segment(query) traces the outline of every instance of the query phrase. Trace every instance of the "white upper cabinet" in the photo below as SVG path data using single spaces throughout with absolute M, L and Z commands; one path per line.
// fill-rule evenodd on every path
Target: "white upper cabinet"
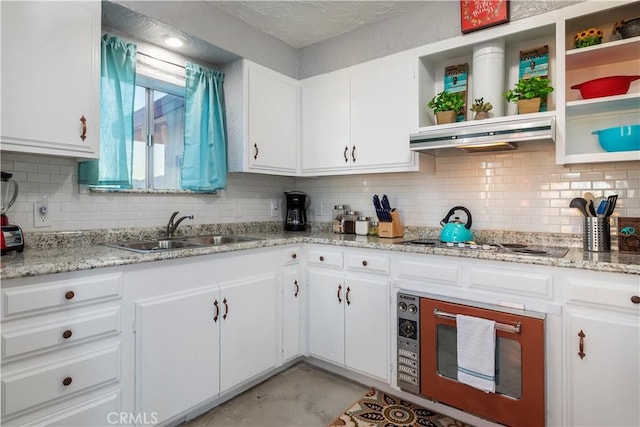
M 301 98 L 302 112 L 302 175 L 338 175 L 342 174 L 417 171 L 420 167 L 418 154 L 411 152 L 409 148 L 409 134 L 416 129 L 415 105 L 417 101 L 416 68 L 415 57 L 405 52 L 365 63 L 346 69 L 307 79 L 302 82 Z
M 227 100 L 227 115 L 229 134 L 229 147 L 228 151 L 230 172 L 249 172 L 284 175 L 295 175 L 297 171 L 298 157 L 298 81 L 247 60 L 242 59 L 235 62 L 226 69 L 225 82 L 225 96 Z
M 97 158 L 99 154 L 100 64 L 101 3 L 97 1 L 69 2 L 3 2 L 0 6 L 2 27 L 1 32 L 1 46 L 2 56 L 1 75 L 2 111 L 0 127 L 1 150 L 82 158 Z
M 557 148 L 557 163 L 562 164 L 640 160 L 640 151 L 629 151 L 607 152 L 599 144 L 597 135 L 592 134 L 593 131 L 626 125 L 640 124 L 640 80 L 631 83 L 627 94 L 583 99 L 579 90 L 571 88 L 572 86 L 602 77 L 640 75 L 640 36 L 622 39 L 620 34 L 612 35 L 613 23 L 638 16 L 640 2 L 619 2 L 587 3 L 566 9 L 564 19 L 558 21 L 557 37 L 559 66 L 564 68 L 564 91 L 558 94 L 559 104 L 563 104 L 566 117 L 566 125 L 563 137 L 558 139 Z M 574 48 L 574 35 L 590 28 L 599 28 L 603 33 L 602 43 L 594 46 Z

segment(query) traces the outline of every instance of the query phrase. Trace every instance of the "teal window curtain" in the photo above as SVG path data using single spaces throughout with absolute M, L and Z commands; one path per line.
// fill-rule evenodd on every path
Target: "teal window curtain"
M 137 47 L 133 44 L 128 44 L 114 36 L 106 34 L 102 37 L 101 58 L 101 93 L 100 128 L 100 156 L 98 160 L 79 163 L 78 175 L 80 184 L 111 186 L 122 188 L 131 188 L 132 178 L 133 146 L 133 121 Z
M 227 179 L 225 118 L 223 86 L 224 74 L 218 71 L 204 69 L 198 65 L 186 62 L 184 148 L 181 181 L 182 188 L 197 191 L 208 191 L 225 188 Z

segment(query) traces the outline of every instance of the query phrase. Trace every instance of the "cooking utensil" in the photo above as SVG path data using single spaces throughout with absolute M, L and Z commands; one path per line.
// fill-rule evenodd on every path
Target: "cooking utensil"
M 587 211 L 587 200 L 583 198 L 579 197 L 571 200 L 569 207 L 573 208 L 577 208 L 583 215 L 583 216 L 588 217 L 589 215 Z
M 575 89 L 579 90 L 583 99 L 588 99 L 626 94 L 629 90 L 630 84 L 634 81 L 640 79 L 640 75 L 627 75 L 625 76 L 609 76 L 595 79 L 571 86 L 571 89 Z
M 597 216 L 597 213 L 594 204 L 594 200 L 590 200 L 587 202 L 587 206 L 588 216 L 595 217 Z
M 607 198 L 607 209 L 606 207 L 605 217 L 610 217 L 613 213 L 614 212 L 617 201 L 618 195 L 612 195 Z
M 594 200 L 595 198 L 595 196 L 590 192 L 585 192 L 583 198 L 588 201 L 590 200 Z
M 603 198 L 601 199 L 603 200 L 599 200 L 597 204 L 598 206 L 596 210 L 597 215 L 600 216 L 604 216 L 606 211 L 607 205 L 607 200 Z
M 456 206 L 449 211 L 445 217 L 439 222 L 443 227 L 440 234 L 440 241 L 450 243 L 455 243 L 473 241 L 474 239 L 473 234 L 470 229 L 472 224 L 472 217 L 470 211 L 466 208 L 462 206 Z M 458 210 L 464 211 L 467 216 L 467 221 L 466 225 L 461 222 L 459 217 L 454 217 L 454 221 L 449 221 L 450 217 Z

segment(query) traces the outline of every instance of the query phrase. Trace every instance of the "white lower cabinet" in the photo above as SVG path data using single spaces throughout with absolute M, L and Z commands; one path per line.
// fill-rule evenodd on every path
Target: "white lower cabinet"
M 376 262 L 366 261 L 372 257 L 386 261 L 386 271 L 388 272 L 389 261 L 387 255 L 374 255 L 368 252 L 345 251 L 347 273 L 335 263 L 326 267 L 311 266 L 308 270 L 309 300 L 309 351 L 311 355 L 385 381 L 389 381 L 390 371 L 389 351 L 390 341 L 390 315 L 389 280 L 387 275 L 363 274 L 349 271 L 349 258 L 356 257 L 365 266 L 380 264 Z M 312 265 L 341 260 L 333 250 L 320 248 L 309 250 L 309 263 Z
M 575 275 L 566 280 L 568 299 L 564 312 L 566 349 L 564 353 L 566 398 L 565 425 L 578 426 L 640 426 L 640 281 L 637 276 L 589 272 Z

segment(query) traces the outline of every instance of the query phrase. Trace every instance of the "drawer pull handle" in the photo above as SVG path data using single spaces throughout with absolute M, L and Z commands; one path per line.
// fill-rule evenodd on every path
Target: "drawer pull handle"
M 584 352 L 584 339 L 586 336 L 582 330 L 580 330 L 579 334 L 578 332 L 579 339 L 579 350 L 578 354 L 581 359 L 583 359 L 586 355 Z
M 635 295 L 631 297 L 631 302 L 635 304 L 640 304 L 640 296 Z
M 75 294 L 73 291 L 67 291 L 64 296 L 65 296 L 65 299 L 70 300 L 74 298 Z
M 339 303 L 343 302 L 342 301 L 340 294 L 340 293 L 342 289 L 342 287 L 343 286 L 339 285 L 337 291 L 337 298 Z
M 224 298 L 223 301 L 223 303 L 225 307 L 225 312 L 223 316 L 223 319 L 227 320 L 226 319 L 228 315 L 229 309 L 228 304 L 226 298 Z
M 348 163 L 348 159 L 347 155 L 348 151 L 348 147 L 346 145 L 344 151 L 344 153 L 343 154 L 345 162 L 346 163 Z
M 363 259 L 362 264 L 365 268 L 368 264 L 369 263 L 365 260 L 364 261 Z
M 351 153 L 352 160 L 355 164 L 356 160 L 355 155 L 356 148 L 355 144 L 352 148 Z
M 65 378 L 64 378 L 62 383 L 63 383 L 64 386 L 68 386 L 72 383 L 72 379 L 71 377 L 67 377 Z
M 325 256 L 320 256 L 319 259 L 322 263 L 323 262 L 325 258 L 323 257 Z
M 297 258 L 297 254 L 296 253 L 292 253 L 291 255 L 292 259 L 296 260 L 295 259 Z
M 69 339 L 72 335 L 72 331 L 70 330 L 65 330 L 62 335 L 63 338 L 65 339 Z
M 294 296 L 296 299 L 299 293 L 299 286 L 297 280 L 296 281 L 295 279 L 294 284 L 296 288 L 296 290 L 294 294 Z
M 350 287 L 347 287 L 346 292 L 346 301 L 347 305 L 350 305 L 349 295 L 350 291 Z
M 80 120 L 82 124 L 82 133 L 80 136 L 81 140 L 84 141 L 85 141 L 86 137 L 87 129 L 86 119 L 84 115 L 82 115 L 80 119 Z
M 217 300 L 218 299 L 214 300 L 214 306 L 216 309 L 216 313 L 213 319 L 215 324 L 216 321 L 217 322 L 219 316 L 220 310 L 219 304 Z

